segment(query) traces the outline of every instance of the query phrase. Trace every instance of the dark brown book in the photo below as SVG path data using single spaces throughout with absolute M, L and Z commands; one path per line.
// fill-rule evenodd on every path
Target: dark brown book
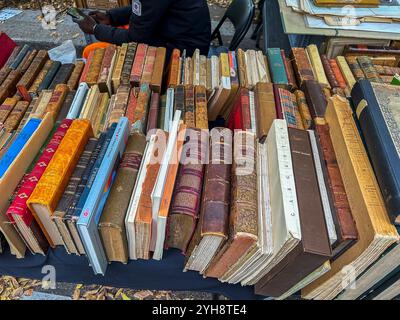
M 22 61 L 20 65 L 18 66 L 18 70 L 23 74 L 27 71 L 29 67 L 35 58 L 38 52 L 37 50 L 33 50 L 29 52 Z
M 214 258 L 205 273 L 205 276 L 210 277 L 221 278 L 240 258 L 244 256 L 256 245 L 258 238 L 258 205 L 256 163 L 256 154 L 255 147 L 256 143 L 254 134 L 247 131 L 236 131 L 234 135 L 234 155 L 232 173 L 231 206 L 229 224 L 229 238 Z
M 364 73 L 360 65 L 356 56 L 346 56 L 345 58 L 356 80 L 364 79 L 365 78 Z
M 53 61 L 53 62 L 50 68 L 47 73 L 44 77 L 43 81 L 41 82 L 37 91 L 39 93 L 43 90 L 49 89 L 49 87 L 52 83 L 53 79 L 54 79 L 58 72 L 61 67 L 61 63 L 58 61 Z
M 290 59 L 286 56 L 285 51 L 286 50 L 281 49 L 282 60 L 283 60 L 284 65 L 288 81 L 288 85 L 291 87 L 289 88 L 293 90 L 297 89 L 298 86 L 297 85 L 295 74 L 292 63 L 291 63 Z
M 107 257 L 108 261 L 116 261 L 124 263 L 128 263 L 128 247 L 125 228 L 125 218 L 133 190 L 146 145 L 146 137 L 140 133 L 135 133 L 129 137 L 126 148 L 124 153 L 113 185 L 103 211 L 99 225 L 99 229 L 103 244 Z
M 181 118 L 184 119 L 185 119 L 185 87 L 182 85 L 180 85 L 176 87 L 174 91 L 174 112 L 178 110 L 182 111 L 181 112 Z
M 68 81 L 75 67 L 75 65 L 73 64 L 63 64 L 58 71 L 54 77 L 52 81 L 49 86 L 49 87 L 50 90 L 54 90 L 58 84 L 67 84 Z
M 209 162 L 205 169 L 203 194 L 200 215 L 200 221 L 198 225 L 194 236 L 189 245 L 185 263 L 185 270 L 194 270 L 203 273 L 221 246 L 228 237 L 230 200 L 231 192 L 231 177 L 232 137 L 232 130 L 225 128 L 214 128 L 212 132 L 217 133 L 223 137 L 228 137 L 228 139 L 211 139 Z
M 69 90 L 77 90 L 79 83 L 80 78 L 84 68 L 85 64 L 83 61 L 78 61 L 75 63 L 75 67 L 67 83 Z
M 7 77 L 0 86 L 0 103 L 1 103 L 7 98 L 13 96 L 16 92 L 16 85 L 20 79 L 22 75 L 19 70 L 12 70 Z
M 155 60 L 154 64 L 154 68 L 151 79 L 150 86 L 153 91 L 160 93 L 161 91 L 163 75 L 164 75 L 164 69 L 166 58 L 166 48 L 162 47 L 158 47 L 160 48 L 157 48 Z
M 29 104 L 29 102 L 25 101 L 19 101 L 15 106 L 9 115 L 4 123 L 4 128 L 6 132 L 10 133 L 18 128 L 19 124 L 28 108 Z
M 334 73 L 330 64 L 330 62 L 327 56 L 323 54 L 322 56 L 321 54 L 321 59 L 325 73 L 330 84 L 332 88 L 336 88 L 340 87 L 340 85 L 336 78 Z
M 147 128 L 146 133 L 150 132 L 149 131 L 157 128 L 158 119 L 158 115 L 160 107 L 160 97 L 159 93 L 155 92 L 153 92 L 151 96 L 149 112 L 148 113 Z
M 80 158 L 78 163 L 73 172 L 66 188 L 61 198 L 53 215 L 53 219 L 60 233 L 63 240 L 64 246 L 68 253 L 73 253 L 79 255 L 80 253 L 69 231 L 64 219 L 68 210 L 74 201 L 77 190 L 81 182 L 84 173 L 88 165 L 91 158 L 92 154 L 95 149 L 97 145 L 98 140 L 95 138 L 90 138 Z
M 22 48 L 22 46 L 16 46 L 13 50 L 11 54 L 2 68 L 10 68 L 12 64 L 15 60 Z
M 189 138 L 184 146 L 184 150 L 189 150 L 190 154 L 183 153 L 181 157 L 182 160 L 179 169 L 168 219 L 167 236 L 167 243 L 168 247 L 176 248 L 185 253 L 195 230 L 199 215 L 201 195 L 203 183 L 204 165 L 203 165 L 205 156 L 207 153 L 207 141 L 202 140 L 201 130 L 195 129 L 187 129 L 186 134 Z M 196 164 L 187 164 L 189 161 Z M 190 139 L 192 137 L 195 139 Z
M 372 81 L 370 82 L 375 82 L 382 83 L 382 81 L 372 62 L 370 58 L 366 56 L 360 56 L 356 58 L 358 62 L 366 79 Z
M 45 77 L 49 71 L 52 66 L 54 62 L 51 60 L 47 60 L 43 67 L 32 84 L 29 89 L 29 94 L 33 97 L 37 97 L 38 95 L 38 91 L 41 84 L 44 80 Z
M 273 84 L 271 83 L 258 83 L 255 88 L 255 102 L 256 110 L 257 132 L 257 138 L 262 142 L 264 141 L 268 133 L 274 119 L 276 119 L 276 111 L 274 95 Z
M 185 88 L 185 109 L 184 122 L 188 128 L 195 128 L 196 126 L 195 117 L 196 117 L 195 113 L 194 86 L 192 85 L 187 85 Z
M 110 72 L 112 72 L 112 65 L 114 57 L 115 54 L 117 49 L 115 45 L 111 45 L 106 48 L 101 66 L 97 84 L 98 84 L 101 93 L 102 92 L 108 92 L 108 85 L 107 87 Z
M 8 67 L 4 66 L 4 67 L 0 69 L 0 85 L 2 84 L 9 74 L 10 73 L 12 69 Z
M 113 123 L 118 123 L 118 122 L 120 118 L 125 116 L 128 103 L 130 90 L 130 86 L 120 86 L 117 91 L 115 97 L 114 103 L 115 104 L 111 105 L 110 104 L 111 112 L 109 120 L 109 126 Z
M 317 175 L 314 162 L 312 149 L 309 135 L 307 131 L 292 128 L 288 128 L 291 151 L 299 212 L 301 232 L 301 242 L 292 250 L 269 272 L 255 285 L 255 293 L 274 297 L 278 297 L 282 295 L 330 259 L 332 253 L 322 202 L 320 195 Z
M 74 89 L 73 91 L 69 91 L 65 98 L 64 102 L 60 110 L 56 119 L 56 122 L 60 122 L 67 117 L 69 111 L 75 96 L 76 92 Z
M 309 59 L 307 51 L 303 48 L 292 48 L 291 53 L 291 58 L 299 86 L 301 86 L 305 80 L 315 80 L 315 78 L 312 66 Z
M 30 87 L 35 80 L 44 65 L 48 59 L 48 55 L 46 50 L 40 50 L 32 62 L 29 67 L 20 80 L 17 85 L 17 89 L 22 96 L 25 101 L 31 101 L 31 97 L 28 91 Z
M 333 259 L 337 258 L 345 251 L 358 241 L 358 232 L 356 226 L 350 207 L 339 167 L 336 158 L 329 132 L 329 126 L 327 125 L 316 125 L 316 131 L 321 149 L 325 166 L 329 189 L 334 209 L 333 216 L 338 240 L 333 247 Z
M 317 81 L 311 80 L 306 80 L 302 86 L 302 90 L 305 94 L 310 113 L 313 119 L 316 118 L 324 118 L 327 105 L 327 101 L 325 95 L 321 86 Z
M 121 85 L 129 85 L 130 83 L 130 76 L 137 49 L 137 43 L 133 42 L 128 44 L 128 48 L 126 54 L 124 63 L 122 68 L 121 81 Z

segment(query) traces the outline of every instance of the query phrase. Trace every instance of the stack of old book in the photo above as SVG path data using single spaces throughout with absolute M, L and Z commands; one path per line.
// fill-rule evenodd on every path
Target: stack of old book
M 397 52 L 396 46 L 364 47 L 348 44 L 335 56 L 322 55 L 314 44 L 304 48 L 293 48 L 289 54 L 278 48 L 268 48 L 265 54 L 252 50 L 223 53 L 209 58 L 200 55 L 198 49 L 191 58 L 177 49 L 172 52 L 171 61 L 166 61 L 166 49 L 130 43 L 92 51 L 86 63 L 64 65 L 50 60 L 46 51 L 23 46 L 10 50 L 0 72 L 0 110 L 1 134 L 0 183 L 0 229 L 16 256 L 23 257 L 27 248 L 34 254 L 46 254 L 50 247 L 63 246 L 69 254 L 86 255 L 95 274 L 105 274 L 108 263 L 142 259 L 162 260 L 165 249 L 176 248 L 186 255 L 183 271 L 193 271 L 231 284 L 254 285 L 257 293 L 283 299 L 299 291 L 305 299 L 344 299 L 393 297 L 397 293 L 399 248 L 397 226 L 400 222 L 400 164 L 397 139 L 399 123 L 400 87 L 388 84 L 381 75 L 398 72 Z M 225 125 L 209 129 L 209 120 L 216 120 Z

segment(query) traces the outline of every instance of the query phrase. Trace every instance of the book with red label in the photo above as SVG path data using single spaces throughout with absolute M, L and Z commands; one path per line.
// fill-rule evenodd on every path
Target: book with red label
M 136 53 L 135 59 L 133 64 L 131 72 L 130 81 L 132 86 L 138 86 L 141 81 L 141 79 L 145 62 L 147 52 L 148 48 L 148 45 L 144 44 L 139 44 L 137 48 Z

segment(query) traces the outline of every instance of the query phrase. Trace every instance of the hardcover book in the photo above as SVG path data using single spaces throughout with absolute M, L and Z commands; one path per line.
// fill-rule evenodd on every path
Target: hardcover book
M 64 84 L 66 85 L 76 65 L 72 64 L 62 64 L 61 66 L 55 75 L 53 79 L 48 87 L 51 90 L 55 90 L 58 85 L 60 84 Z
M 75 64 L 75 68 L 74 68 L 72 73 L 68 80 L 67 85 L 70 91 L 73 90 L 77 90 L 79 83 L 80 78 L 82 73 L 85 66 L 85 63 L 82 61 L 77 61 Z
M 132 86 L 138 86 L 141 82 L 142 75 L 146 57 L 148 48 L 148 44 L 141 44 L 143 43 L 139 44 L 138 45 L 135 58 L 133 64 L 131 72 L 130 81 Z

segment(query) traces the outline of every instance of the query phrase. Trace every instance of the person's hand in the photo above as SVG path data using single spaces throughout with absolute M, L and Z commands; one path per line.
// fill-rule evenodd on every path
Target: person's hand
M 111 21 L 110 16 L 106 13 L 99 11 L 91 11 L 89 14 L 89 16 L 93 18 L 96 22 L 100 24 L 111 25 Z
M 77 23 L 82 31 L 87 34 L 94 34 L 94 30 L 97 24 L 96 20 L 92 18 L 92 17 L 84 14 L 82 19 L 73 19 L 74 22 Z

